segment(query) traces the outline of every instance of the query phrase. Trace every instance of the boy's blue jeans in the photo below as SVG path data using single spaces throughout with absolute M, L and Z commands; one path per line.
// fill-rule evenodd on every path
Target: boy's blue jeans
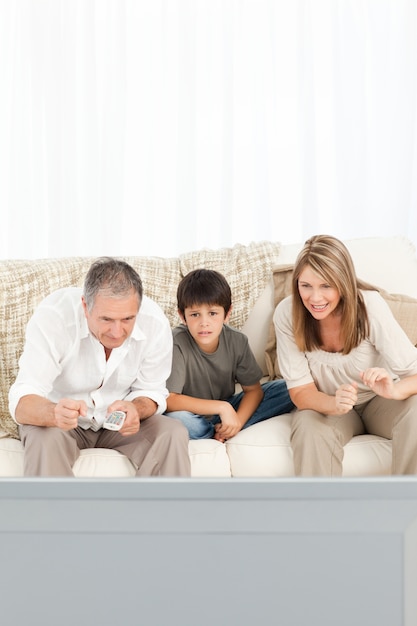
M 274 380 L 262 384 L 264 395 L 263 399 L 256 410 L 243 427 L 243 429 L 274 416 L 289 412 L 295 407 L 291 400 L 284 380 Z M 213 438 L 215 431 L 215 424 L 219 423 L 220 419 L 219 415 L 207 416 L 199 415 L 186 411 L 175 411 L 173 412 L 166 412 L 165 414 L 181 421 L 186 427 L 189 433 L 190 439 L 196 439 Z M 226 399 L 236 411 L 243 396 L 243 391 Z

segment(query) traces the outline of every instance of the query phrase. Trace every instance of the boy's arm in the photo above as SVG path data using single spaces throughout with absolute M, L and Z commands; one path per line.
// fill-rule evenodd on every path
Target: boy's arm
M 167 412 L 180 411 L 188 411 L 197 415 L 220 415 L 228 408 L 224 405 L 232 406 L 228 402 L 217 400 L 202 399 L 178 393 L 170 392 L 167 401 Z
M 237 413 L 242 422 L 242 427 L 254 413 L 263 399 L 264 394 L 261 385 L 259 381 L 258 383 L 248 386 L 242 386 L 243 396 L 238 408 Z
M 236 434 L 241 430 L 243 424 L 237 413 L 231 404 L 226 401 L 202 399 L 171 392 L 168 397 L 167 402 L 168 412 L 177 411 L 188 411 L 197 415 L 220 415 L 221 423 L 215 426 L 216 431 L 214 438 L 222 442 Z M 221 426 L 221 435 L 217 432 Z
M 222 421 L 222 423 L 216 426 L 216 433 L 215 438 L 221 441 L 231 438 L 239 432 L 258 407 L 263 398 L 263 391 L 260 382 L 256 383 L 257 384 L 246 386 L 242 386 L 243 395 L 236 413 L 237 420 L 232 424 Z

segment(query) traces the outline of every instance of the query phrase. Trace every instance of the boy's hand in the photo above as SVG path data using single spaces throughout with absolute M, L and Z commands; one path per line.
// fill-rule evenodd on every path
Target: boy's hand
M 221 423 L 215 425 L 215 433 L 213 438 L 223 443 L 228 439 L 234 436 L 241 430 L 242 426 L 241 422 L 235 410 L 229 402 L 222 402 L 221 410 L 219 412 Z

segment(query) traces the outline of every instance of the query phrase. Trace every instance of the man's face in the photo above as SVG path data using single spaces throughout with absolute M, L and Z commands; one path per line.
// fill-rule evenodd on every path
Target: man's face
M 137 293 L 132 289 L 130 293 L 126 297 L 118 298 L 104 296 L 100 294 L 96 296 L 92 309 L 88 311 L 84 298 L 82 298 L 84 311 L 90 332 L 98 339 L 105 349 L 110 350 L 121 346 L 130 335 L 133 329 L 139 309 L 139 299 Z

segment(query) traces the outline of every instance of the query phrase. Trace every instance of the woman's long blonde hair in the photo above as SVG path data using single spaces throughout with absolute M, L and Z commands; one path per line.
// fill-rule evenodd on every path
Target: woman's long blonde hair
M 376 288 L 358 279 L 351 256 L 345 245 L 335 237 L 324 235 L 316 235 L 306 241 L 296 260 L 293 272 L 292 283 L 293 306 L 292 310 L 293 330 L 296 343 L 299 349 L 304 352 L 318 349 L 322 345 L 319 324 L 305 307 L 300 296 L 298 285 L 299 276 L 307 265 L 328 284 L 337 289 L 340 295 L 340 301 L 338 307 L 341 314 L 341 334 L 343 342 L 342 354 L 347 354 L 369 335 L 369 323 L 365 305 L 360 289 L 371 290 L 376 290 Z

